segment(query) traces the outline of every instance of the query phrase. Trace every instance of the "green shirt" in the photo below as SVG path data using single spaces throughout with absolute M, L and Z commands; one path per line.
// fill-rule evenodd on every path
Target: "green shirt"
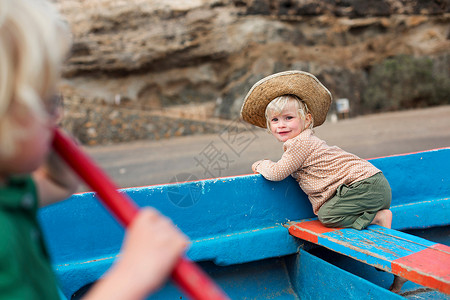
M 0 186 L 0 299 L 60 299 L 58 294 L 56 278 L 52 270 L 44 243 L 41 230 L 36 217 L 38 206 L 36 187 L 30 175 L 20 177 L 10 178 L 6 186 Z

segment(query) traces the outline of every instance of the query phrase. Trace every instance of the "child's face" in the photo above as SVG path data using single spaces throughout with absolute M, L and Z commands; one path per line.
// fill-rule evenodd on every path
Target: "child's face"
M 12 174 L 30 173 L 38 168 L 45 160 L 50 151 L 51 143 L 55 125 L 55 118 L 49 117 L 45 120 L 38 119 L 35 115 L 31 114 L 26 117 L 22 115 L 16 118 L 17 125 L 24 129 L 26 135 L 18 141 L 17 150 L 13 155 L 7 159 L 0 158 L 0 178 Z
M 280 113 L 269 114 L 270 126 L 271 133 L 273 134 L 278 141 L 283 142 L 295 137 L 308 127 L 311 121 L 311 115 L 307 113 L 305 120 L 301 118 L 298 112 L 298 109 L 294 101 L 289 101 Z

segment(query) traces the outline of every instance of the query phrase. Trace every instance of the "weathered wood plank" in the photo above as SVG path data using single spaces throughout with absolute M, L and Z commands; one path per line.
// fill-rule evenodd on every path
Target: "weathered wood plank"
M 326 228 L 317 220 L 311 220 L 300 222 L 291 222 L 289 228 L 290 235 L 306 240 L 373 266 L 405 278 L 416 283 L 450 294 L 450 247 L 398 231 L 375 225 L 370 225 L 367 229 L 359 231 L 354 229 L 344 228 Z

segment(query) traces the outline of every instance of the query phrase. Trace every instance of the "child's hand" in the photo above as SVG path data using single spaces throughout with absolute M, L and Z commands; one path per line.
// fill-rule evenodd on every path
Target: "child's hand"
M 253 163 L 252 167 L 252 171 L 255 173 L 260 173 L 257 171 L 257 167 L 260 165 L 263 160 L 258 160 L 260 161 L 255 161 L 257 162 Z
M 146 208 L 141 210 L 128 228 L 122 248 L 120 257 L 109 273 L 93 288 L 87 299 L 144 299 L 149 293 L 154 291 L 160 287 L 165 281 L 184 252 L 188 242 L 185 236 L 172 224 L 170 220 L 163 216 L 153 209 Z
M 127 233 L 122 250 L 123 256 L 119 259 L 119 264 L 125 265 L 127 270 L 132 272 L 134 279 L 131 284 L 138 286 L 140 282 L 146 289 L 145 294 L 159 287 L 165 281 L 187 246 L 187 239 L 173 224 L 169 219 L 161 215 L 155 209 L 143 209 L 131 225 Z

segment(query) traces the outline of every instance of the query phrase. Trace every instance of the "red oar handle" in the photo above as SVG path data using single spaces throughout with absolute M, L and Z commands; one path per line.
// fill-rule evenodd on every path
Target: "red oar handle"
M 137 206 L 129 197 L 122 193 L 119 193 L 116 186 L 102 170 L 94 164 L 90 158 L 82 151 L 78 147 L 72 140 L 56 129 L 53 141 L 53 147 L 59 155 L 85 182 L 89 186 L 95 191 L 102 202 L 123 226 L 127 227 L 136 215 L 139 210 Z M 172 278 L 179 287 L 184 291 L 186 295 L 192 299 L 205 300 L 216 300 L 229 299 L 208 276 L 208 275 L 195 264 L 186 258 L 181 258 L 172 272 Z

